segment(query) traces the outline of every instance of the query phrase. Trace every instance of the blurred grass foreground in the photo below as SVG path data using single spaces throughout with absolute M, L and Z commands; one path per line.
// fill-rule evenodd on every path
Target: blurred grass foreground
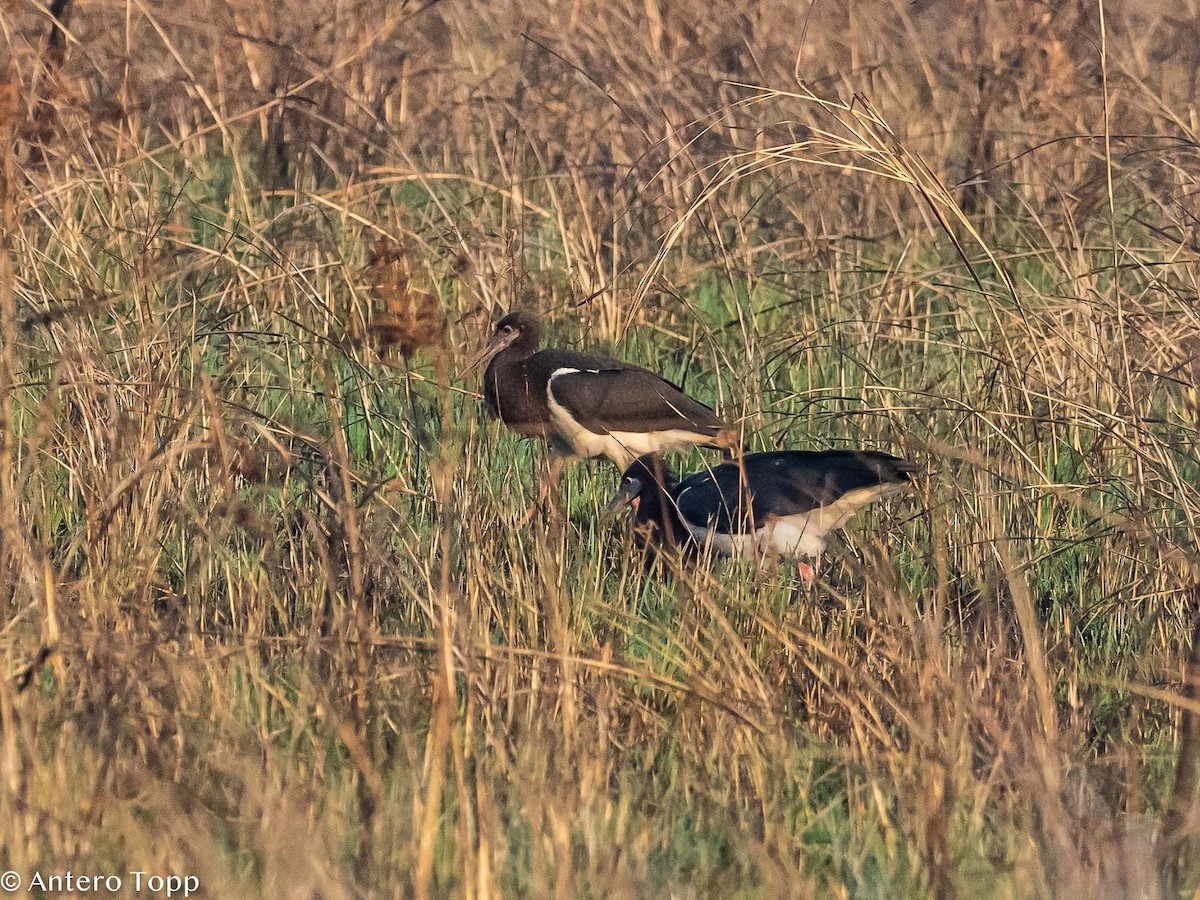
M 205 897 L 1149 898 L 1190 896 L 1200 885 L 1198 615 L 1200 307 L 1200 5 L 1184 2 L 654 0 L 201 1 L 5 0 L 0 132 L 0 867 L 16 871 L 195 875 Z M 616 474 L 601 464 L 573 467 L 564 487 L 565 519 L 523 522 L 542 454 L 486 418 L 462 364 L 499 312 L 521 305 L 546 315 L 554 343 L 600 349 L 654 367 L 738 421 L 752 449 L 872 446 L 919 462 L 918 490 L 859 517 L 823 560 L 818 587 L 797 593 L 790 573 L 737 564 L 647 575 L 625 524 L 597 522 Z

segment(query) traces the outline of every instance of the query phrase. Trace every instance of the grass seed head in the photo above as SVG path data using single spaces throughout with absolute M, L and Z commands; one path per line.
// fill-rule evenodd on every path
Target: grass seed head
M 371 260 L 365 272 L 374 304 L 374 314 L 368 330 L 382 359 L 388 361 L 394 352 L 405 358 L 420 350 L 441 344 L 445 331 L 445 317 L 437 295 L 412 287 L 412 271 L 409 253 L 404 242 L 385 237 L 376 241 L 371 254 Z
M 14 127 L 18 117 L 18 95 L 17 88 L 10 75 L 0 80 L 0 132 Z

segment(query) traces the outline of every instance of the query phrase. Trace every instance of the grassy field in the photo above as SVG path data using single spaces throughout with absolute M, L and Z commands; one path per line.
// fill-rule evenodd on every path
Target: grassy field
M 1198 626 L 1200 303 L 1200 10 L 1193 4 L 841 0 L 813 3 L 615 0 L 280 3 L 61 0 L 3 6 L 5 76 L 0 97 L 0 867 L 31 880 L 67 872 L 122 876 L 117 896 L 137 896 L 132 872 L 197 877 L 204 897 L 1150 898 L 1191 896 L 1200 884 L 1200 710 Z M 608 351 L 659 370 L 738 421 L 751 448 L 878 447 L 919 463 L 916 490 L 859 516 L 830 548 L 813 590 L 796 592 L 793 573 L 735 565 L 647 575 L 624 522 L 598 522 L 618 475 L 605 463 L 572 467 L 563 488 L 566 516 L 524 523 L 543 453 L 487 419 L 464 363 L 500 312 L 520 305 L 543 313 L 555 344 Z

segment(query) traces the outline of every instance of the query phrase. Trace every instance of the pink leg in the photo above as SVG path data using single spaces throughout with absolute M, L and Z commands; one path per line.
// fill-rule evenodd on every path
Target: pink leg
M 815 577 L 815 571 L 814 566 L 806 562 L 798 562 L 797 567 L 800 575 L 806 587 L 811 587 Z

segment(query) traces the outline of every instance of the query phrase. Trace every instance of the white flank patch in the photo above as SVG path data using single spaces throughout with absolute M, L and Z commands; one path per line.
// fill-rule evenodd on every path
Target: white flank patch
M 695 524 L 680 515 L 681 520 L 698 544 L 710 547 L 721 555 L 741 558 L 760 555 L 775 555 L 796 558 L 816 558 L 824 551 L 829 533 L 841 527 L 857 510 L 875 500 L 903 489 L 901 484 L 884 484 L 860 488 L 849 492 L 832 503 L 801 514 L 773 519 L 763 527 L 752 533 L 729 534 L 716 531 L 707 524 Z
M 605 456 L 624 471 L 637 457 L 649 453 L 676 450 L 710 442 L 711 437 L 683 429 L 675 429 L 653 432 L 614 432 L 601 434 L 588 430 L 554 399 L 553 381 L 562 375 L 582 373 L 578 368 L 561 368 L 552 373 L 547 384 L 547 401 L 555 428 L 569 444 L 576 455 L 586 458 Z M 588 370 L 589 374 L 600 370 Z
M 742 558 L 764 555 L 772 555 L 796 558 L 806 557 L 815 558 L 825 549 L 828 530 L 820 531 L 814 519 L 820 518 L 820 510 L 815 510 L 809 513 L 772 520 L 764 527 L 752 533 L 729 534 L 717 531 L 706 525 L 698 525 L 686 520 L 682 521 L 700 546 L 710 547 L 720 555 Z

